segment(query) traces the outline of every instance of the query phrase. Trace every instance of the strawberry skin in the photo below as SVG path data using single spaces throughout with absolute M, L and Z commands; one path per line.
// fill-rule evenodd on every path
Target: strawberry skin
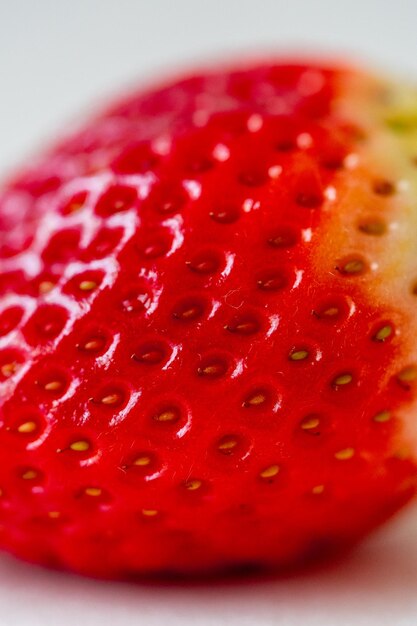
M 4 187 L 0 200 L 0 546 L 25 559 L 100 577 L 123 577 L 160 572 L 205 573 L 253 564 L 281 568 L 352 544 L 406 503 L 416 489 L 416 355 L 417 227 L 416 127 L 412 91 L 353 69 L 274 62 L 198 75 L 133 95 L 102 113 L 82 130 L 62 142 Z

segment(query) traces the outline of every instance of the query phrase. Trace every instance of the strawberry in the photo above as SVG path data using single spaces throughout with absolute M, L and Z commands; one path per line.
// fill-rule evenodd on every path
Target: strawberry
M 416 488 L 416 429 L 413 423 L 417 400 L 416 305 L 416 140 L 412 90 L 355 69 L 275 61 L 236 69 L 211 71 L 133 95 L 104 111 L 77 133 L 61 142 L 6 185 L 0 198 L 0 429 L 1 547 L 25 559 L 96 576 L 119 577 L 165 572 L 210 572 L 256 564 L 266 567 L 283 567 L 351 545 L 409 501 Z

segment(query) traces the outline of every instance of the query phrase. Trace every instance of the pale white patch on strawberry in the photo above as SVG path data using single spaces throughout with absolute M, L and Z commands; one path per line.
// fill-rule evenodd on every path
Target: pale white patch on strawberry
M 313 230 L 310 228 L 305 228 L 307 229 L 303 229 L 301 234 L 302 236 L 303 241 L 307 243 L 311 242 L 313 235 Z
M 213 156 L 216 160 L 220 162 L 224 162 L 228 160 L 230 157 L 230 151 L 228 147 L 224 144 L 218 143 L 213 150 Z
M 116 412 L 115 414 L 109 422 L 109 426 L 113 427 L 121 423 L 127 416 L 137 403 L 142 393 L 140 390 L 139 391 L 135 391 L 130 394 L 127 404 L 121 410 Z
M 306 150 L 312 147 L 313 143 L 313 141 L 312 137 L 309 133 L 305 132 L 306 133 L 300 133 L 297 137 L 296 141 L 297 145 L 300 149 Z
M 249 213 L 253 210 L 258 210 L 261 206 L 259 201 L 256 201 L 251 198 L 246 198 L 243 203 L 242 208 L 242 209 L 245 213 Z
M 278 165 L 274 165 L 274 166 L 269 167 L 268 172 L 269 177 L 273 179 L 278 179 L 282 172 L 283 171 L 282 166 Z
M 325 78 L 322 72 L 318 70 L 314 69 L 310 69 L 305 71 L 301 76 L 299 80 L 297 85 L 297 89 L 301 96 L 306 97 L 313 95 L 319 92 L 323 87 L 325 82 Z
M 337 198 L 337 191 L 335 187 L 333 186 L 327 186 L 324 191 L 324 195 L 327 200 L 331 202 L 334 202 Z
M 171 150 L 172 146 L 172 141 L 169 135 L 165 135 L 157 138 L 151 143 L 152 151 L 156 154 L 161 156 L 165 156 L 169 154 Z
M 272 315 L 268 317 L 269 323 L 269 328 L 266 334 L 266 337 L 270 337 L 278 328 L 280 321 L 280 316 L 278 315 Z
M 296 273 L 296 277 L 293 287 L 295 289 L 300 286 L 301 282 L 302 284 L 302 279 L 304 274 L 304 270 L 297 270 Z
M 248 118 L 247 123 L 247 127 L 249 131 L 250 132 L 255 133 L 262 129 L 263 124 L 263 120 L 261 115 L 257 114 L 253 114 Z
M 417 427 L 410 417 L 417 408 L 417 394 L 411 391 L 415 386 L 415 381 L 409 372 L 414 372 L 417 362 L 417 345 L 415 339 L 417 335 L 416 295 L 417 273 L 417 214 L 415 202 L 417 195 L 417 173 L 415 159 L 417 152 L 416 124 L 408 122 L 415 119 L 416 101 L 415 92 L 400 85 L 390 87 L 391 98 L 388 103 L 378 97 L 384 83 L 360 74 L 346 74 L 341 91 L 347 94 L 335 103 L 335 109 L 342 118 L 351 121 L 363 134 L 356 151 L 346 155 L 343 164 L 346 173 L 341 172 L 337 211 L 328 212 L 328 221 L 324 219 L 322 244 L 317 251 L 316 267 L 325 267 L 329 257 L 352 259 L 363 258 L 367 270 L 351 276 L 348 280 L 353 280 L 371 306 L 386 312 L 387 322 L 393 325 L 398 346 L 395 357 L 386 370 L 384 380 L 380 381 L 380 387 L 384 388 L 393 380 L 404 387 L 406 394 L 402 408 L 396 409 L 396 416 L 402 421 L 404 431 L 397 436 L 399 455 L 405 444 L 410 450 L 411 455 L 417 458 Z M 404 100 L 408 103 L 406 109 L 412 113 L 401 113 Z
M 184 239 L 183 218 L 180 214 L 176 216 L 163 221 L 162 224 L 165 227 L 171 232 L 172 236 L 172 241 L 170 249 L 166 253 L 167 257 L 175 253 L 176 250 L 180 249 L 183 243 Z
M 193 124 L 198 127 L 203 127 L 208 123 L 209 117 L 207 110 L 203 109 L 194 112 L 193 117 Z
M 115 352 L 120 342 L 120 333 L 112 333 L 112 340 L 108 348 L 105 353 L 97 357 L 95 362 L 98 366 L 103 368 L 103 370 L 107 370 L 112 364 L 112 360 Z
M 235 260 L 235 254 L 230 252 L 229 251 L 226 255 L 226 264 L 224 269 L 221 274 L 222 277 L 225 278 L 229 275 L 232 270 Z
M 75 394 L 78 388 L 82 382 L 80 378 L 74 377 L 70 380 L 70 382 L 65 392 L 57 398 L 54 399 L 50 410 L 51 415 L 54 415 L 55 411 L 59 410 L 60 405 L 63 404 Z
M 177 343 L 178 344 L 173 345 L 172 350 L 172 351 L 169 358 L 165 364 L 161 369 L 164 370 L 168 370 L 170 366 L 175 360 L 181 351 L 182 349 L 182 345 Z
M 353 170 L 358 167 L 358 166 L 360 162 L 360 158 L 358 154 L 356 153 L 349 153 L 345 158 L 343 162 L 345 168 L 349 170 Z
M 194 180 L 184 180 L 183 182 L 183 186 L 184 188 L 187 192 L 192 200 L 194 200 L 198 199 L 201 195 L 201 185 L 198 181 Z

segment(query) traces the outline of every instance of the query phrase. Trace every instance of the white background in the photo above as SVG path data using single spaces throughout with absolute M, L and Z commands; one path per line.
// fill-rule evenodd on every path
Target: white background
M 0 170 L 3 176 L 61 128 L 65 128 L 106 95 L 169 70 L 203 61 L 275 50 L 305 52 L 319 51 L 354 58 L 417 78 L 417 0 L 41 0 L 0 0 Z M 286 579 L 190 586 L 129 585 L 120 583 L 99 583 L 18 563 L 7 557 L 0 558 L 0 626 L 129 626 L 224 626 L 351 626 L 414 626 L 417 621 L 417 509 L 411 509 L 360 547 L 352 556 L 323 570 Z

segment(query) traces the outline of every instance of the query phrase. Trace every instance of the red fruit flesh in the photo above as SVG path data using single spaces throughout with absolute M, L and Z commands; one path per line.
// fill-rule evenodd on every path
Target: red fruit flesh
M 199 76 L 127 99 L 64 142 L 6 187 L 0 200 L 0 257 L 1 546 L 21 557 L 93 575 L 120 577 L 153 572 L 207 572 L 252 563 L 273 567 L 291 564 L 323 549 L 347 547 L 402 506 L 415 491 L 416 467 L 410 429 L 417 373 L 412 354 L 410 304 L 399 300 L 405 273 L 392 267 L 386 241 L 387 223 L 394 213 L 401 227 L 405 203 L 369 148 L 368 136 L 384 134 L 358 115 L 358 101 L 371 106 L 378 97 L 378 81 L 352 71 L 276 64 Z

